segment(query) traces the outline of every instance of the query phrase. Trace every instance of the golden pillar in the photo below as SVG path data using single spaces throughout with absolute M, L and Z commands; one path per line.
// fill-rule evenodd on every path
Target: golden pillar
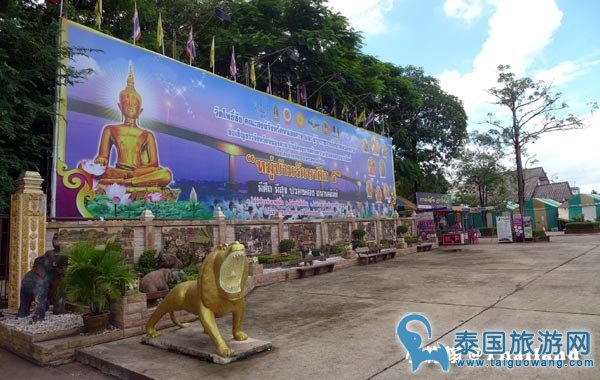
M 21 173 L 17 181 L 17 192 L 11 196 L 11 208 L 10 247 L 8 293 L 8 308 L 13 309 L 19 308 L 19 295 L 21 280 L 31 268 L 35 258 L 44 253 L 45 245 L 46 217 L 46 196 L 43 192 L 41 186 L 43 179 L 39 173 L 29 171 Z

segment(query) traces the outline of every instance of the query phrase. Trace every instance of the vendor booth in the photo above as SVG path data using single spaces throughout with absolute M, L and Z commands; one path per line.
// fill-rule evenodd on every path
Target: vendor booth
M 558 230 L 558 209 L 561 204 L 558 202 L 551 199 L 541 198 L 533 198 L 525 201 L 525 215 L 531 216 L 532 220 L 533 229 Z M 506 208 L 512 212 L 519 212 L 519 205 L 514 203 L 509 203 Z
M 479 208 L 473 209 L 469 207 L 456 206 L 452 206 L 450 195 L 444 194 L 422 193 L 417 193 L 417 221 L 420 236 L 423 240 L 432 234 L 436 234 L 441 244 L 446 245 L 458 245 L 478 242 L 478 231 L 472 227 L 477 223 L 482 223 L 481 215 L 470 215 L 474 209 L 479 213 Z
M 558 209 L 558 218 L 560 221 L 567 222 L 578 219 L 582 219 L 584 221 L 594 221 L 600 217 L 600 195 L 592 194 L 579 194 L 574 196 L 569 200 L 561 204 Z

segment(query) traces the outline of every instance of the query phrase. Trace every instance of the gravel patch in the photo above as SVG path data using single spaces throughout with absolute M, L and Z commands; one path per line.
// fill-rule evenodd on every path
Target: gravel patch
M 65 330 L 84 326 L 83 325 L 83 320 L 80 314 L 70 313 L 66 314 L 56 315 L 50 313 L 45 315 L 45 320 L 41 321 L 33 322 L 31 316 L 29 317 L 10 319 L 6 319 L 0 322 L 17 330 L 25 333 L 34 335 L 47 333 L 59 330 Z

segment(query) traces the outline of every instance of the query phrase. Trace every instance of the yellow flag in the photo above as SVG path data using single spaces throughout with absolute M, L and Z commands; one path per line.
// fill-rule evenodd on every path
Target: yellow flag
M 250 69 L 250 81 L 253 88 L 256 89 L 256 78 L 254 62 L 252 59 Z
M 162 23 L 161 15 L 159 12 L 159 16 L 157 26 L 157 43 L 159 47 L 164 47 L 164 33 Z
M 363 109 L 361 113 L 359 115 L 356 121 L 357 125 L 365 121 L 366 119 L 366 111 Z
M 344 103 L 341 111 L 341 115 L 344 116 L 348 111 L 347 105 Z
M 100 29 L 100 28 L 102 20 L 102 0 L 97 0 L 94 11 L 95 17 L 95 23 L 98 29 L 99 31 Z
M 212 41 L 210 53 L 210 68 L 212 68 L 214 74 L 214 69 L 215 59 L 214 54 L 215 56 L 215 39 L 213 35 Z
M 317 94 L 317 98 L 315 104 L 315 108 L 318 110 L 321 106 L 322 108 L 322 96 L 320 92 Z

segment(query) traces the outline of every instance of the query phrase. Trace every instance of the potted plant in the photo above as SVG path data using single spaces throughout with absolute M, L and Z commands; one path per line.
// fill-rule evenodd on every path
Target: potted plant
M 364 229 L 356 229 L 352 231 L 352 248 L 355 249 L 361 247 L 366 247 L 367 243 L 364 239 L 366 232 Z
M 288 253 L 295 247 L 295 243 L 293 240 L 289 239 L 284 239 L 280 241 L 278 247 L 280 253 Z
M 404 225 L 398 225 L 396 228 L 396 233 L 398 237 L 397 243 L 397 247 L 400 248 L 406 248 L 407 245 L 405 239 L 404 235 L 408 232 L 408 227 Z
M 102 247 L 96 246 L 88 242 L 80 242 L 64 253 L 69 261 L 65 274 L 64 281 L 67 297 L 71 301 L 89 306 L 89 313 L 83 314 L 84 332 L 100 331 L 107 327 L 109 315 L 108 307 L 110 300 L 115 300 L 120 298 L 128 285 L 134 283 L 136 278 L 132 265 L 125 262 L 119 245 L 111 242 Z

